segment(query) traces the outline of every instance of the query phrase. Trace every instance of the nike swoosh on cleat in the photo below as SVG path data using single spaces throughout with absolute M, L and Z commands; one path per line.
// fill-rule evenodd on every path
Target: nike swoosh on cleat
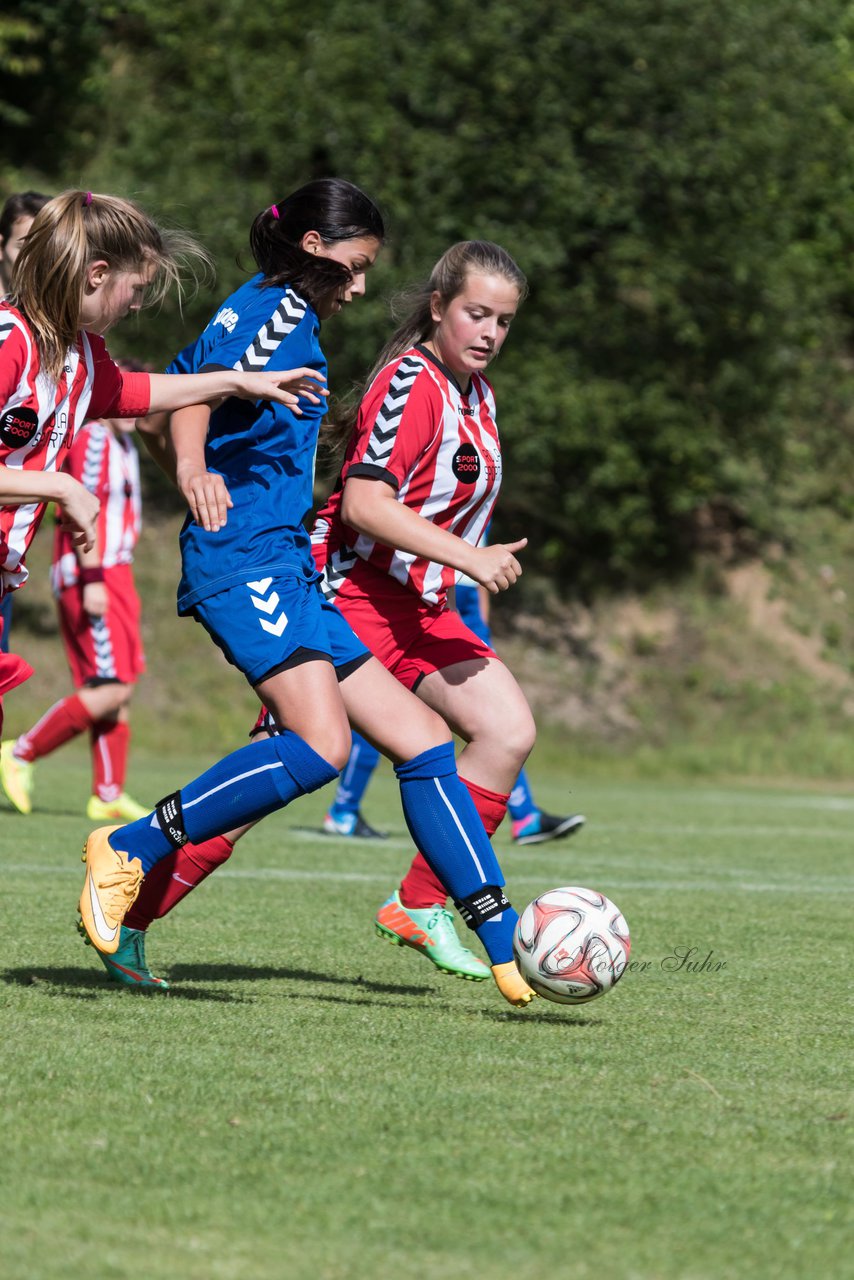
M 112 942 L 117 936 L 119 925 L 115 926 L 111 932 L 96 892 L 91 874 L 88 876 L 90 903 L 95 927 L 99 937 L 106 942 Z

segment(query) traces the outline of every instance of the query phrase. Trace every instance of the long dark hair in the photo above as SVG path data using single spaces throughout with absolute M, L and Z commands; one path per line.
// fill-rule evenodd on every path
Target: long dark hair
M 316 231 L 326 245 L 360 238 L 372 238 L 382 243 L 385 233 L 383 219 L 376 205 L 355 185 L 339 178 L 326 178 L 312 181 L 257 215 L 250 230 L 250 246 L 253 257 L 267 284 L 280 286 L 289 285 L 313 306 L 333 289 L 346 287 L 352 275 L 345 265 L 301 249 L 301 240 L 310 231 Z
M 25 192 L 13 193 L 6 200 L 0 213 L 0 241 L 4 244 L 9 238 L 16 221 L 22 218 L 34 218 L 52 197 L 48 195 L 30 190 Z

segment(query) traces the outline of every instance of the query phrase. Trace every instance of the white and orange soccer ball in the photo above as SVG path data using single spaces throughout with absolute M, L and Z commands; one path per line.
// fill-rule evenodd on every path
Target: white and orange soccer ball
M 559 1003 L 581 1005 L 610 991 L 625 971 L 631 947 L 628 925 L 619 908 L 602 893 L 582 887 L 561 887 L 540 895 L 521 914 L 514 933 L 513 946 L 517 966 L 530 987 L 541 996 Z

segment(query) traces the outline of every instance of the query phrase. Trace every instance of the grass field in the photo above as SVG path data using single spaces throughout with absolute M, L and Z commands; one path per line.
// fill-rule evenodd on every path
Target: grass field
M 389 771 L 378 776 L 366 810 L 394 833 L 382 845 L 336 841 L 315 832 L 326 796 L 315 796 L 269 820 L 245 841 L 230 864 L 150 934 L 149 958 L 175 985 L 167 996 L 113 988 L 74 930 L 88 778 L 84 753 L 72 748 L 39 766 L 40 808 L 29 820 L 0 809 L 0 999 L 2 1003 L 2 1157 L 0 1161 L 0 1271 L 6 1280 L 143 1277 L 147 1280 L 351 1280 L 357 1277 L 488 1280 L 843 1277 L 852 1274 L 850 971 L 854 799 L 807 789 L 575 781 L 573 800 L 590 821 L 574 841 L 522 851 L 498 840 L 513 900 L 519 907 L 546 888 L 573 882 L 598 887 L 619 902 L 632 928 L 633 968 L 609 997 L 573 1012 L 540 1000 L 531 1011 L 511 1011 L 490 986 L 442 978 L 422 958 L 374 939 L 370 918 L 406 866 L 408 848 Z M 200 763 L 136 758 L 132 789 L 142 798 L 163 794 Z M 540 802 L 560 810 L 565 798 L 557 770 L 539 770 Z

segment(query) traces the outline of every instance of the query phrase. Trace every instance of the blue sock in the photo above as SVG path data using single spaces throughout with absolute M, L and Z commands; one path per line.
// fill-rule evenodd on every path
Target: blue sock
M 198 843 L 265 816 L 289 803 L 292 799 L 317 789 L 336 778 L 338 771 L 295 734 L 287 731 L 254 742 L 230 754 L 179 791 L 185 831 L 191 842 Z M 111 847 L 139 859 L 145 873 L 175 847 L 163 833 L 155 813 L 121 828 L 108 837 Z
M 509 797 L 508 810 L 513 821 L 520 821 L 537 812 L 537 807 L 533 797 L 527 777 L 524 770 L 520 770 L 518 777 Z
M 454 899 L 466 898 L 485 885 L 503 886 L 505 879 L 469 792 L 457 774 L 453 745 L 446 743 L 429 750 L 394 768 L 399 781 L 404 814 L 412 838 L 430 866 Z M 517 914 L 509 907 L 476 929 L 493 964 L 512 960 L 512 936 Z
M 353 730 L 351 752 L 346 765 L 341 773 L 334 801 L 329 811 L 336 819 L 358 813 L 363 797 L 379 759 L 379 752 L 359 734 Z

